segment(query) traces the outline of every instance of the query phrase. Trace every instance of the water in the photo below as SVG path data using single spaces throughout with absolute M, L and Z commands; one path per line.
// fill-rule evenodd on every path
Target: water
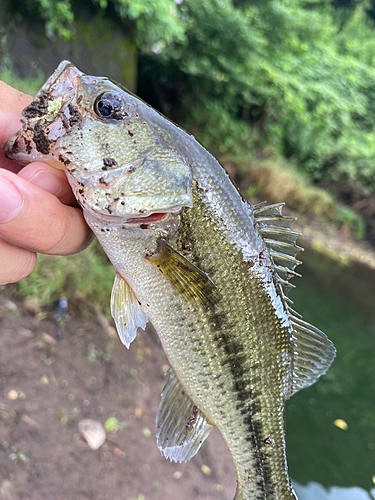
M 327 490 L 324 487 L 317 483 L 313 482 L 306 486 L 295 484 L 295 489 L 298 496 L 299 500 L 373 500 L 375 497 L 375 489 L 372 489 L 371 493 L 369 493 L 363 489 L 358 487 L 345 488 L 337 487 L 332 487 Z
M 300 500 L 371 500 L 375 498 L 375 273 L 357 264 L 349 268 L 341 268 L 319 255 L 307 251 L 302 256 L 305 263 L 299 268 L 304 277 L 293 282 L 298 286 L 290 295 L 294 303 L 295 309 L 303 315 L 304 319 L 323 330 L 334 343 L 337 349 L 337 357 L 328 373 L 313 386 L 294 395 L 286 406 L 287 443 L 290 472 Z M 333 423 L 340 419 L 340 428 Z

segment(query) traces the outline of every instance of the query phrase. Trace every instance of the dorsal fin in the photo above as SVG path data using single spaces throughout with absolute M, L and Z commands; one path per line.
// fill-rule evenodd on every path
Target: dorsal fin
M 253 207 L 253 211 L 255 224 L 265 243 L 268 248 L 273 263 L 277 281 L 282 294 L 286 297 L 290 288 L 295 287 L 287 281 L 291 278 L 300 275 L 294 271 L 295 267 L 302 263 L 295 257 L 303 248 L 296 245 L 296 241 L 300 233 L 295 232 L 290 229 L 291 225 L 296 218 L 282 215 L 282 208 L 285 203 L 280 203 L 268 205 L 264 202 Z
M 318 378 L 326 372 L 334 359 L 336 354 L 335 348 L 332 342 L 328 339 L 326 335 L 317 328 L 302 320 L 301 316 L 289 307 L 289 315 L 293 330 L 294 353 L 293 360 L 293 369 L 292 382 L 289 393 L 287 396 L 289 398 L 298 391 L 311 385 L 316 382 Z
M 267 206 L 264 202 L 253 207 L 255 224 L 267 247 L 272 260 L 276 279 L 276 284 L 283 299 L 292 329 L 294 347 L 293 351 L 293 373 L 288 398 L 296 392 L 311 385 L 322 375 L 327 371 L 335 356 L 335 349 L 332 343 L 323 332 L 302 320 L 302 316 L 290 307 L 293 302 L 287 297 L 289 289 L 296 287 L 287 280 L 300 275 L 293 270 L 302 263 L 296 259 L 296 255 L 303 249 L 295 244 L 300 233 L 293 232 L 290 227 L 295 218 L 283 216 L 281 212 L 284 202 Z

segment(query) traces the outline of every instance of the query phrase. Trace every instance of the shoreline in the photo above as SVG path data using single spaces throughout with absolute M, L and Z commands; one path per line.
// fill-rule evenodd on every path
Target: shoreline
M 293 223 L 292 230 L 302 233 L 297 242 L 301 247 L 310 247 L 313 251 L 324 255 L 335 261 L 339 265 L 346 267 L 356 263 L 362 264 L 370 269 L 375 270 L 375 249 L 368 241 L 354 239 L 344 227 L 342 231 L 331 227 L 321 222 L 308 223 L 301 217 Z

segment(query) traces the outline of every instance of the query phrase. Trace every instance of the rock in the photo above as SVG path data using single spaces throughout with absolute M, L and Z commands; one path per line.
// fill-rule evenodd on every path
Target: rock
M 18 307 L 17 307 L 16 303 L 8 299 L 8 301 L 7 299 L 4 305 L 4 308 L 9 311 L 13 311 L 11 312 L 17 311 Z
M 13 401 L 18 399 L 18 393 L 17 391 L 13 389 L 8 392 L 7 396 L 9 400 Z
M 1 482 L 0 487 L 0 498 L 4 500 L 15 500 L 15 495 L 12 483 L 8 480 L 5 480 Z
M 86 441 L 89 446 L 92 450 L 96 450 L 100 448 L 104 443 L 106 439 L 106 434 L 103 425 L 98 421 L 90 419 L 84 419 L 79 422 L 78 427 L 79 432 L 83 437 Z
M 206 475 L 210 475 L 212 471 L 211 471 L 210 467 L 209 467 L 206 465 L 202 465 L 201 467 L 202 473 Z
M 29 426 L 35 428 L 39 428 L 41 427 L 40 424 L 30 417 L 28 415 L 24 414 L 21 417 L 21 421 L 25 423 Z
M 124 458 L 126 455 L 126 453 L 120 449 L 116 447 L 113 450 L 114 454 L 115 454 L 121 458 Z
M 39 314 L 42 310 L 41 306 L 35 302 L 34 301 L 26 300 L 23 303 L 23 305 L 26 311 L 27 312 L 33 315 L 35 315 Z
M 45 332 L 41 332 L 40 335 L 41 340 L 48 344 L 52 346 L 55 346 L 57 343 L 56 339 L 55 339 L 46 333 Z
M 18 333 L 21 335 L 26 337 L 29 338 L 33 337 L 33 333 L 32 330 L 21 327 L 21 328 L 18 329 Z

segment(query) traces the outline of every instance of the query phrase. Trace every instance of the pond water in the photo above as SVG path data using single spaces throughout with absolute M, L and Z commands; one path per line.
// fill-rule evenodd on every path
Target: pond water
M 302 314 L 305 320 L 312 323 L 326 333 L 336 346 L 337 356 L 329 371 L 315 385 L 296 394 L 288 401 L 286 409 L 287 444 L 290 473 L 300 500 L 375 500 L 375 272 L 360 265 L 341 267 L 320 255 L 307 250 L 300 257 L 305 263 L 298 268 L 304 278 L 293 280 L 297 287 L 290 295 L 296 310 Z

